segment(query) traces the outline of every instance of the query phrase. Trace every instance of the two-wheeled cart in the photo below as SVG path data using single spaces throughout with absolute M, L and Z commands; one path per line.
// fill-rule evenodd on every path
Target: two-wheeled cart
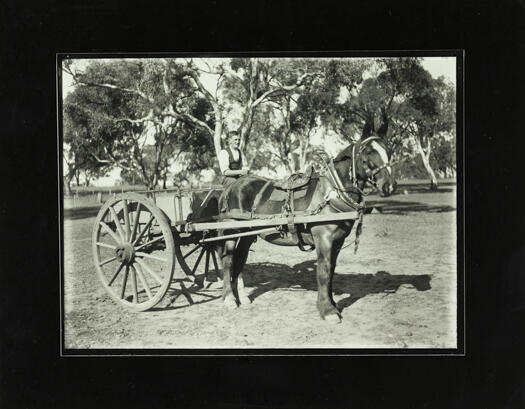
M 136 311 L 144 311 L 157 305 L 167 293 L 173 280 L 197 282 L 202 286 L 204 282 L 220 281 L 221 260 L 215 249 L 216 241 L 245 236 L 284 232 L 294 225 L 355 219 L 359 217 L 358 211 L 321 215 L 299 215 L 284 217 L 280 215 L 270 215 L 263 217 L 248 217 L 244 214 L 218 215 L 218 199 L 224 187 L 212 186 L 204 189 L 183 189 L 153 190 L 125 193 L 111 198 L 102 206 L 95 220 L 92 239 L 94 262 L 100 281 L 108 293 L 117 303 Z

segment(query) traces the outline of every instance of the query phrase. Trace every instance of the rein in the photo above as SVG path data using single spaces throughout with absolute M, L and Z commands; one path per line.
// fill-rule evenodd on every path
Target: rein
M 352 169 L 351 178 L 352 186 L 348 188 L 345 188 L 335 168 L 333 158 L 328 163 L 325 158 L 321 157 L 325 168 L 328 172 L 330 184 L 337 194 L 338 198 L 342 200 L 344 204 L 355 210 L 363 209 L 365 204 L 356 202 L 347 194 L 351 192 L 366 196 L 373 192 L 366 193 L 358 186 L 357 165 L 357 156 L 361 154 L 368 143 L 374 140 L 383 140 L 377 136 L 371 136 L 362 141 L 357 141 L 352 148 Z M 371 171 L 367 168 L 366 173 L 366 177 L 365 184 L 370 184 L 376 190 L 378 190 L 377 183 L 373 180 L 374 176 L 382 170 L 393 164 L 390 161 Z
M 377 136 L 371 136 L 362 141 L 358 141 L 353 145 L 352 150 L 352 183 L 357 186 L 357 181 L 356 168 L 357 170 L 356 161 L 356 146 L 358 146 L 358 153 L 361 154 L 365 148 L 366 144 L 374 140 L 383 140 Z M 367 180 L 366 178 L 365 183 L 369 183 L 373 185 L 377 189 L 376 183 L 372 178 L 383 169 L 391 165 L 390 161 L 385 163 L 380 167 L 371 172 L 366 171 L 367 175 Z

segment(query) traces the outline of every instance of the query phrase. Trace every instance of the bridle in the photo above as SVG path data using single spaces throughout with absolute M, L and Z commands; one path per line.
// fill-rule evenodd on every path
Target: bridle
M 339 201 L 345 206 L 357 210 L 362 210 L 365 206 L 364 201 L 356 202 L 348 193 L 358 194 L 362 197 L 371 194 L 374 190 L 369 192 L 365 192 L 360 187 L 358 181 L 357 168 L 356 164 L 359 156 L 363 153 L 369 143 L 375 140 L 383 141 L 379 136 L 372 136 L 361 141 L 357 141 L 352 147 L 352 155 L 351 157 L 352 163 L 350 176 L 351 180 L 351 186 L 345 187 L 335 167 L 334 163 L 341 161 L 345 158 L 335 160 L 331 157 L 328 161 L 324 155 L 319 155 L 323 163 L 331 188 L 325 195 L 325 202 L 335 201 Z M 366 176 L 364 183 L 372 186 L 375 190 L 379 190 L 376 182 L 374 178 L 380 171 L 393 164 L 389 161 L 377 168 L 371 169 L 366 166 L 365 172 Z M 335 210 L 343 211 L 341 208 Z
M 369 143 L 375 140 L 383 141 L 379 136 L 372 136 L 357 142 L 352 147 L 352 158 L 351 174 L 350 174 L 352 186 L 348 188 L 345 188 L 335 168 L 334 163 L 340 161 L 338 160 L 330 159 L 328 162 L 323 158 L 324 163 L 331 177 L 334 186 L 338 191 L 346 193 L 353 192 L 359 193 L 366 196 L 372 192 L 365 193 L 359 186 L 357 171 L 357 159 L 359 155 L 361 155 Z M 372 185 L 377 191 L 379 189 L 374 178 L 380 171 L 392 165 L 392 161 L 387 161 L 377 168 L 371 169 L 365 164 L 365 170 L 366 178 L 363 183 Z
M 371 136 L 362 141 L 359 141 L 354 144 L 352 148 L 352 184 L 358 188 L 357 168 L 356 163 L 356 149 L 359 155 L 363 152 L 367 145 L 369 143 L 375 140 L 383 141 L 381 137 L 375 136 Z M 370 170 L 367 165 L 365 171 L 366 175 L 365 184 L 369 184 L 373 186 L 376 190 L 379 190 L 376 181 L 374 180 L 375 176 L 382 170 L 392 165 L 392 161 L 388 161 L 379 167 L 372 170 Z M 365 193 L 361 191 L 362 195 Z M 371 194 L 370 192 L 365 195 Z

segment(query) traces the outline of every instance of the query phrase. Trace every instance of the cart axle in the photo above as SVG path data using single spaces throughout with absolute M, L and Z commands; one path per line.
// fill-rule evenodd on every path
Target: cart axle
M 130 265 L 133 263 L 135 256 L 135 251 L 133 246 L 129 243 L 124 243 L 116 248 L 115 253 L 116 251 L 116 256 L 117 260 L 126 265 Z

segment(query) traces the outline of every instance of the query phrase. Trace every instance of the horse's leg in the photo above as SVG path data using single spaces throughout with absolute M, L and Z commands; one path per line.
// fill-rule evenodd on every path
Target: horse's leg
M 341 321 L 341 317 L 337 309 L 331 293 L 332 281 L 332 277 L 335 267 L 335 260 L 333 259 L 334 249 L 337 248 L 334 242 L 333 233 L 331 228 L 327 226 L 316 226 L 312 231 L 317 254 L 317 278 L 318 290 L 317 307 L 322 318 L 330 322 L 338 323 Z
M 346 236 L 345 237 L 334 240 L 332 247 L 331 268 L 330 274 L 330 278 L 328 292 L 332 304 L 338 306 L 333 299 L 333 287 L 332 289 L 333 278 L 337 261 L 337 258 L 344 244 Z M 340 313 L 339 309 L 338 310 Z
M 214 267 L 216 270 L 217 281 L 215 284 L 216 288 L 222 288 L 223 278 L 224 267 L 223 266 L 223 258 L 225 254 L 225 242 L 218 241 L 214 249 L 216 257 L 213 257 Z M 222 235 L 225 233 L 221 232 L 220 234 Z
M 235 248 L 236 240 L 226 240 L 223 249 L 222 253 L 223 277 L 223 287 L 222 296 L 224 305 L 230 308 L 237 308 L 237 303 L 236 298 L 233 291 L 232 286 L 233 267 L 235 263 Z
M 242 277 L 243 269 L 246 263 L 249 252 L 249 249 L 255 240 L 255 237 L 243 237 L 240 238 L 235 251 L 234 263 L 232 280 L 232 284 L 234 292 L 238 297 L 240 304 L 249 304 L 252 302 L 246 294 L 244 287 L 244 281 Z

